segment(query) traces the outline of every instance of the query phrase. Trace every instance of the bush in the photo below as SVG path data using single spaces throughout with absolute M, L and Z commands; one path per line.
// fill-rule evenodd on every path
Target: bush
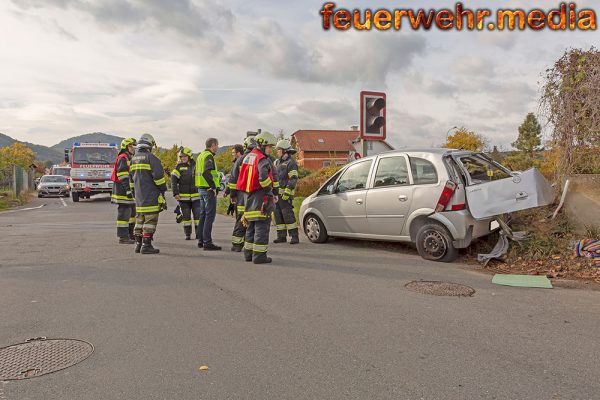
M 343 166 L 330 166 L 319 169 L 313 172 L 309 175 L 305 177 L 300 179 L 296 188 L 296 196 L 302 197 L 306 197 L 310 195 L 319 189 L 323 183 L 337 172 Z

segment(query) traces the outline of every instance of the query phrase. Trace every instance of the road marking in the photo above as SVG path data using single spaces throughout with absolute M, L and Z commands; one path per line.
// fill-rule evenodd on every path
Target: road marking
M 61 197 L 60 200 L 65 208 L 66 206 L 67 208 L 67 205 L 64 199 Z
M 35 207 L 26 208 L 13 210 L 4 211 L 0 213 L 0 214 L 17 212 L 22 211 L 32 210 L 39 209 L 45 206 L 46 206 L 46 204 L 42 204 L 42 205 Z

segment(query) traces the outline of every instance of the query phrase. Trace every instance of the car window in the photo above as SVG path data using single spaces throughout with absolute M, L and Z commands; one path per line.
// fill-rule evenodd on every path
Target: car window
M 337 179 L 343 171 L 339 171 L 330 178 L 323 186 L 318 193 L 318 195 L 329 195 L 335 193 L 335 184 Z
M 409 183 L 407 163 L 403 156 L 397 156 L 393 157 L 389 157 L 381 158 L 378 164 L 375 178 L 374 187 L 379 187 L 401 185 L 408 185 Z
M 503 179 L 510 177 L 510 174 L 499 166 L 481 156 L 476 154 L 459 157 L 460 161 L 468 173 L 473 184 L 477 184 L 485 182 Z
M 48 183 L 66 183 L 66 178 L 65 178 L 62 176 L 44 176 L 43 178 L 42 176 L 41 182 Z
M 421 158 L 411 157 L 410 161 L 414 184 L 416 185 L 429 184 L 436 184 L 438 181 L 438 177 L 437 172 L 434 165 L 429 161 Z
M 352 190 L 364 189 L 367 185 L 368 176 L 372 162 L 371 160 L 355 164 L 349 167 L 344 171 L 337 184 L 336 192 L 341 193 Z

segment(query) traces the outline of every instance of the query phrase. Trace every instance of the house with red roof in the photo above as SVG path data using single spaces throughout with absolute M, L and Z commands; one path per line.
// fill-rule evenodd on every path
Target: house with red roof
M 317 169 L 328 166 L 335 165 L 343 165 L 361 156 L 361 151 L 360 134 L 358 130 L 298 130 L 292 136 L 292 145 L 297 149 L 297 161 L 299 166 L 309 169 Z M 375 155 L 386 151 L 393 150 L 393 147 L 384 141 L 367 141 L 367 148 L 368 155 Z

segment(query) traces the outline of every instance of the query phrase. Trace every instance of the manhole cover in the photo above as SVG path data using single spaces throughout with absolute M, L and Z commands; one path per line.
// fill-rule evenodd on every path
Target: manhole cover
M 35 339 L 23 343 L 0 348 L 0 381 L 5 380 L 20 380 L 40 376 L 61 370 L 74 365 L 86 359 L 93 353 L 94 349 L 93 345 L 85 341 L 70 339 Z
M 405 285 L 406 288 L 413 291 L 425 294 L 440 296 L 462 296 L 469 297 L 476 293 L 474 289 L 468 286 L 459 284 L 437 281 L 414 281 Z

